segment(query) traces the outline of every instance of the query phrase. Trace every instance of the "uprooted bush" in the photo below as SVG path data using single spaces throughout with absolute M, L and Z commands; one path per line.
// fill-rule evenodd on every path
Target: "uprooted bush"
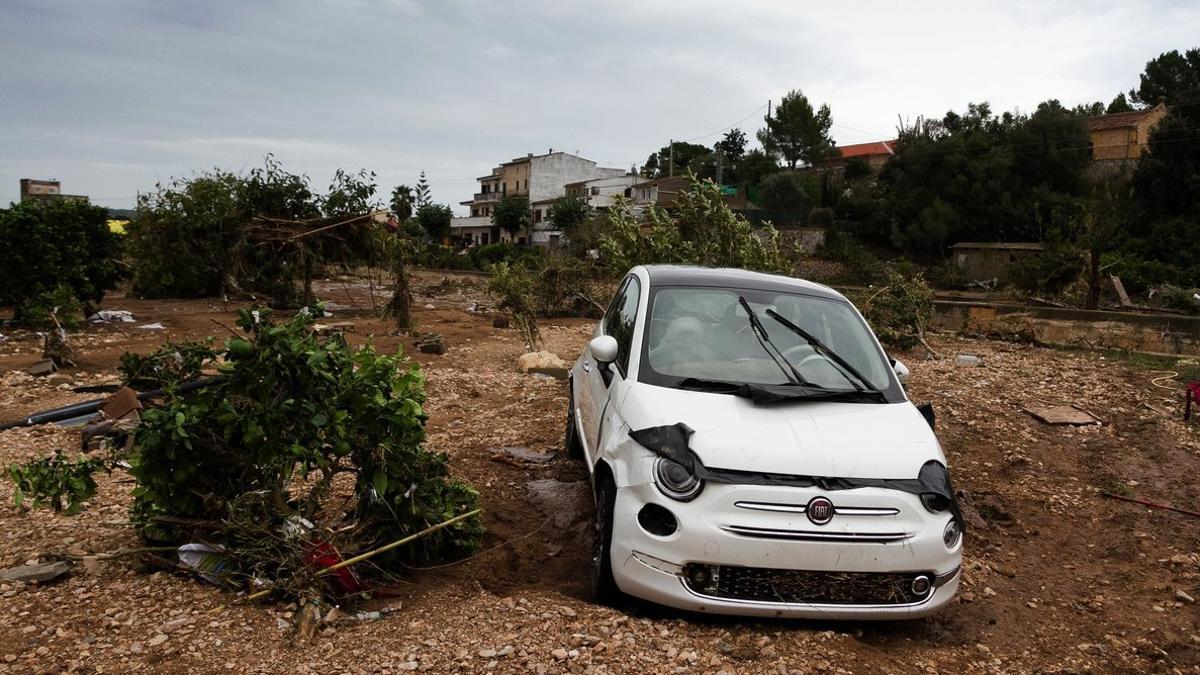
M 860 309 L 880 341 L 886 345 L 903 349 L 907 349 L 920 344 L 925 346 L 924 332 L 933 316 L 933 293 L 919 271 L 908 275 L 894 269 L 886 271 L 882 286 L 877 289 L 868 289 L 869 295 L 860 305 Z
M 136 482 L 130 520 L 146 542 L 175 545 L 196 540 L 224 547 L 230 570 L 221 580 L 239 585 L 249 579 L 290 596 L 321 589 L 332 596 L 349 591 L 345 587 L 320 584 L 318 560 L 336 559 L 371 550 L 479 508 L 479 495 L 468 483 L 450 476 L 446 456 L 425 449 L 424 380 L 418 368 L 399 355 L 385 355 L 368 346 L 352 350 L 340 334 L 318 337 L 311 328 L 318 311 L 304 311 L 285 323 L 274 323 L 269 310 L 240 311 L 238 324 L 245 336 L 228 339 L 219 370 L 227 377 L 186 395 L 170 395 L 163 406 L 145 410 L 128 456 L 116 456 L 103 469 L 127 459 Z M 21 496 L 72 510 L 88 495 L 87 482 L 100 465 L 91 459 L 73 463 L 10 468 L 23 480 Z M 482 537 L 482 521 L 474 515 L 372 559 L 378 571 L 397 564 L 457 558 L 476 550 Z
M 757 230 L 745 217 L 730 210 L 719 187 L 711 181 L 699 181 L 693 177 L 688 188 L 679 194 L 671 212 L 655 206 L 647 207 L 642 220 L 638 219 L 627 201 L 618 198 L 606 215 L 607 221 L 600 239 L 601 254 L 612 271 L 620 275 L 637 264 L 680 263 L 717 267 L 735 267 L 768 272 L 781 272 L 787 268 L 780 251 L 778 232 L 769 224 Z

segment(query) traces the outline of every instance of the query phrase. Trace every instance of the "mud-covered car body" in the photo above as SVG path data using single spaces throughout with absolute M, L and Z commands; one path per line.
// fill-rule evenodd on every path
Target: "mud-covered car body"
M 958 587 L 963 529 L 942 452 L 927 418 L 907 399 L 900 380 L 908 371 L 888 359 L 857 310 L 837 291 L 796 279 L 742 271 L 666 266 L 635 267 L 625 278 L 589 344 L 571 370 L 567 445 L 587 463 L 598 498 L 593 573 L 597 596 L 624 593 L 677 608 L 714 613 L 822 618 L 905 618 L 925 615 L 948 603 Z

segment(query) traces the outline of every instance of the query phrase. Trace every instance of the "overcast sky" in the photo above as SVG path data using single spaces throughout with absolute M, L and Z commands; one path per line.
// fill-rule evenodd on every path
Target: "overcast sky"
M 1146 61 L 1164 51 L 1200 46 L 1200 2 L 917 3 L 681 1 L 573 2 L 568 0 L 476 2 L 393 0 L 331 0 L 228 2 L 0 0 L 0 205 L 17 199 L 19 177 L 61 179 L 65 193 L 86 194 L 105 206 L 132 207 L 136 194 L 170 178 L 213 167 L 245 171 L 271 152 L 323 192 L 336 168 L 375 170 L 382 194 L 426 171 L 436 200 L 458 206 L 494 164 L 532 151 L 566 150 L 617 168 L 638 164 L 672 137 L 710 145 L 736 123 L 752 138 L 768 102 L 795 88 L 833 108 L 833 137 L 840 145 L 893 137 L 898 117 L 934 116 L 985 99 L 997 110 L 1030 109 L 1049 97 L 1074 103 L 1109 99 L 1134 86 Z

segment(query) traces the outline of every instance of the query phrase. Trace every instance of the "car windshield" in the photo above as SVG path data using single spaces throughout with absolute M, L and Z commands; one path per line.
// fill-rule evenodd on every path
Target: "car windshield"
M 760 385 L 785 385 L 794 381 L 797 372 L 805 383 L 833 390 L 855 390 L 857 377 L 780 321 L 771 317 L 772 312 L 801 328 L 842 359 L 866 380 L 865 384 L 880 391 L 890 388 L 888 365 L 865 324 L 847 302 L 818 297 L 773 291 L 695 287 L 665 287 L 654 290 L 645 334 L 647 382 L 676 386 L 686 379 Z M 756 334 L 740 297 L 755 312 L 778 356 L 774 357 Z

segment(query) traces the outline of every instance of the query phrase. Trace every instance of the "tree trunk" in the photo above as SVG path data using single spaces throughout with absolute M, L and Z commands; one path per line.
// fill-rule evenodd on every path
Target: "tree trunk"
M 394 280 L 394 292 L 392 298 L 388 304 L 388 310 L 393 316 L 398 332 L 406 332 L 413 328 L 411 313 L 413 299 L 403 260 L 398 259 L 393 262 Z
M 1098 249 L 1092 248 L 1089 252 L 1089 262 L 1088 291 L 1085 303 L 1085 309 L 1093 310 L 1097 308 L 1100 294 L 1100 255 Z

